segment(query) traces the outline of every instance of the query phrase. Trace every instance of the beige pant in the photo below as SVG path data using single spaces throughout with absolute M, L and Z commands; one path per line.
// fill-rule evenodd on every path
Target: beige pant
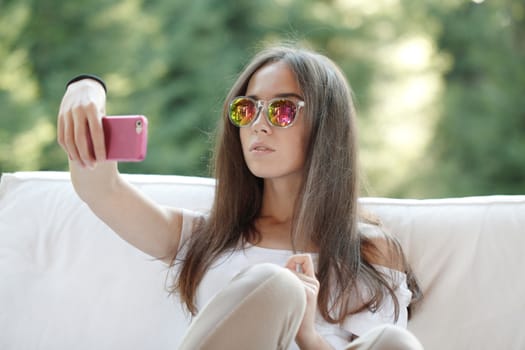
M 211 349 L 216 350 L 262 350 L 287 349 L 293 340 L 301 322 L 306 305 L 304 287 L 298 278 L 290 271 L 273 264 L 266 263 L 253 266 L 236 276 L 227 287 L 217 294 L 192 322 L 179 350 Z M 373 330 L 349 344 L 346 350 L 385 349 L 393 350 L 402 349 L 424 349 L 417 339 L 406 330 L 392 326 L 384 326 Z

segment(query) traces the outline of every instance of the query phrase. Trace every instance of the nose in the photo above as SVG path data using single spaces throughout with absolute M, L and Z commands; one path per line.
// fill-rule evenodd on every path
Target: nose
M 250 127 L 251 127 L 254 132 L 262 132 L 267 134 L 271 134 L 272 130 L 268 120 L 264 114 L 265 113 L 267 113 L 267 108 L 264 103 L 265 102 L 259 101 L 258 100 L 257 107 L 257 114 L 254 121 Z

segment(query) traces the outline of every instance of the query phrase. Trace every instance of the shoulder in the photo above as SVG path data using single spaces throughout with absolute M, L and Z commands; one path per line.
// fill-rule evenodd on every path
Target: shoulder
M 395 270 L 404 271 L 406 268 L 405 260 L 401 245 L 396 238 L 382 228 L 380 224 L 363 222 L 359 222 L 358 227 L 361 240 L 361 249 L 362 259 L 370 264 L 384 267 Z
M 208 214 L 203 212 L 193 210 L 185 209 L 180 209 L 181 217 L 181 243 L 179 247 L 189 238 L 198 226 L 203 224 L 208 218 Z

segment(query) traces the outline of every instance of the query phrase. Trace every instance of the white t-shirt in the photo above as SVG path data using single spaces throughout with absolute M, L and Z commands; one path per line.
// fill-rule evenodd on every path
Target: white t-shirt
M 316 327 L 319 333 L 336 349 L 343 349 L 349 342 L 352 334 L 360 336 L 374 327 L 384 324 L 395 324 L 405 328 L 407 324 L 407 308 L 410 302 L 412 294 L 407 287 L 406 275 L 399 271 L 376 265 L 375 268 L 391 279 L 393 284 L 398 285 L 395 293 L 399 303 L 399 317 L 395 322 L 394 305 L 393 301 L 388 295 L 384 300 L 382 305 L 376 313 L 366 310 L 347 317 L 342 326 L 338 324 L 331 324 L 325 321 L 318 311 L 316 322 Z M 226 253 L 215 262 L 206 273 L 197 289 L 196 298 L 196 307 L 201 310 L 214 296 L 228 284 L 231 279 L 243 270 L 250 266 L 261 263 L 273 263 L 283 267 L 289 257 L 294 254 L 293 251 L 264 248 L 251 245 L 242 249 Z M 183 210 L 183 224 L 181 238 L 181 242 L 188 238 L 191 233 L 194 219 L 203 214 Z M 300 349 L 293 342 L 289 350 Z M 315 265 L 317 259 L 317 255 L 312 254 Z

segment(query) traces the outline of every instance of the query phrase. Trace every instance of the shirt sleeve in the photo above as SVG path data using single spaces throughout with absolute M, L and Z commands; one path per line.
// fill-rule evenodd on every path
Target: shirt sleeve
M 193 227 L 196 220 L 204 217 L 204 214 L 199 212 L 186 209 L 182 209 L 182 226 L 180 239 L 179 243 L 178 252 L 183 248 L 184 244 L 190 237 L 193 230 Z
M 365 310 L 359 313 L 349 316 L 344 322 L 343 329 L 351 333 L 360 336 L 372 329 L 378 326 L 386 324 L 393 324 L 405 328 L 407 327 L 408 315 L 408 307 L 412 298 L 412 294 L 407 285 L 407 278 L 405 273 L 382 266 L 373 265 L 379 272 L 384 274 L 387 278 L 392 280 L 392 285 L 397 287 L 394 292 L 399 304 L 399 313 L 397 321 L 395 317 L 395 306 L 394 301 L 390 295 L 386 294 L 383 302 L 376 312 Z

